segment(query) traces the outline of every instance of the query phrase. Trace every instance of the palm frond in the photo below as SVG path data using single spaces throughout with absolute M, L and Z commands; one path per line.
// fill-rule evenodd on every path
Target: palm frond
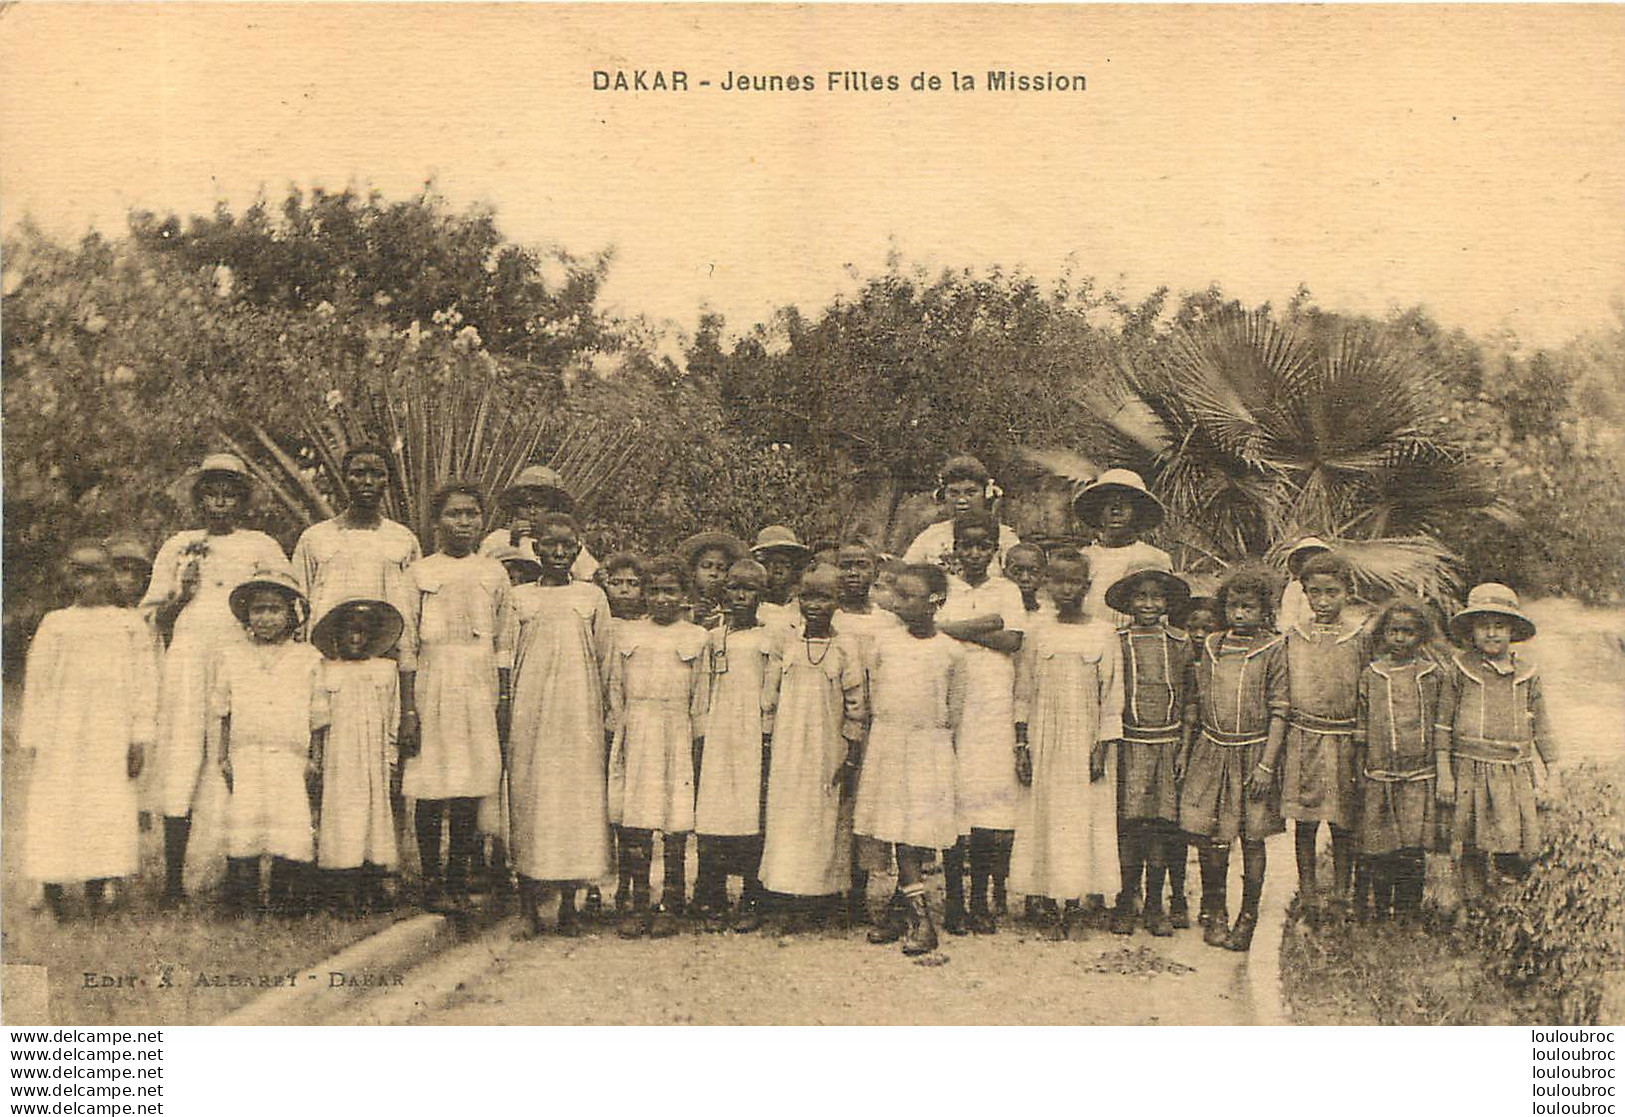
M 1363 540 L 1338 540 L 1333 550 L 1348 562 L 1354 575 L 1357 589 L 1367 599 L 1383 599 L 1398 593 L 1412 594 L 1430 601 L 1441 602 L 1458 598 L 1462 587 L 1459 572 L 1460 558 L 1433 537 L 1419 535 Z

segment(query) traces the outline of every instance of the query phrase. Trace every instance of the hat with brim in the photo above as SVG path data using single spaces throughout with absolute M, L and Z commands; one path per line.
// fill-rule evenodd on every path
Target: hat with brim
M 509 507 L 530 495 L 544 496 L 549 495 L 562 499 L 562 510 L 569 511 L 574 508 L 575 496 L 566 486 L 560 474 L 550 467 L 539 465 L 525 467 L 502 492 L 499 503 Z
M 1086 524 L 1097 527 L 1101 526 L 1102 506 L 1110 496 L 1128 495 L 1135 505 L 1135 518 L 1137 525 L 1143 528 L 1154 528 L 1163 522 L 1166 513 L 1163 504 L 1150 493 L 1140 475 L 1128 469 L 1110 469 L 1080 487 L 1073 497 L 1072 505 L 1075 515 Z
M 772 525 L 761 529 L 750 549 L 750 553 L 759 559 L 765 555 L 778 554 L 800 559 L 812 555 L 811 549 L 802 543 L 792 529 L 783 525 Z
M 280 593 L 294 603 L 296 613 L 308 616 L 309 604 L 291 570 L 266 567 L 259 567 L 246 579 L 233 588 L 228 599 L 231 612 L 243 625 L 248 623 L 249 602 L 253 594 L 262 590 L 270 590 Z
M 706 550 L 719 549 L 727 551 L 729 566 L 748 556 L 748 549 L 743 541 L 725 532 L 707 531 L 692 535 L 681 542 L 676 552 L 686 568 L 692 569 L 699 555 Z
M 183 504 L 193 501 L 196 487 L 203 480 L 212 478 L 229 479 L 239 484 L 247 495 L 251 493 L 254 485 L 254 478 L 246 463 L 236 454 L 222 452 L 206 455 L 199 464 L 186 472 L 169 487 L 169 494 L 176 503 Z
M 1105 595 L 1106 605 L 1116 612 L 1126 614 L 1131 613 L 1131 600 L 1135 586 L 1143 580 L 1154 580 L 1163 589 L 1167 604 L 1167 612 L 1172 615 L 1182 610 L 1190 596 L 1190 589 L 1186 582 L 1177 575 L 1158 567 L 1142 566 L 1128 572 L 1109 587 Z
M 144 541 L 133 536 L 123 535 L 110 538 L 105 545 L 110 560 L 115 563 L 126 562 L 134 562 L 139 563 L 150 569 L 153 561 L 151 553 Z
M 1307 536 L 1297 541 L 1285 554 L 1285 563 L 1288 571 L 1293 577 L 1297 577 L 1299 569 L 1309 558 L 1318 553 L 1329 553 L 1333 550 L 1330 544 L 1316 536 Z
M 488 550 L 487 556 L 503 564 L 504 568 L 519 567 L 534 578 L 540 576 L 543 568 L 538 561 L 520 549 L 507 544 L 503 544 Z
M 340 658 L 340 637 L 351 625 L 357 623 L 367 627 L 368 639 L 364 658 L 374 658 L 385 654 L 397 644 L 405 627 L 400 611 L 385 601 L 368 599 L 351 599 L 338 603 L 322 617 L 311 632 L 310 642 L 328 658 Z
M 1536 632 L 1536 625 L 1522 610 L 1517 594 L 1506 585 L 1495 583 L 1484 583 L 1471 590 L 1465 607 L 1450 619 L 1450 633 L 1463 644 L 1470 642 L 1472 621 L 1480 616 L 1501 616 L 1512 622 L 1514 631 L 1512 639 L 1516 643 L 1532 638 Z

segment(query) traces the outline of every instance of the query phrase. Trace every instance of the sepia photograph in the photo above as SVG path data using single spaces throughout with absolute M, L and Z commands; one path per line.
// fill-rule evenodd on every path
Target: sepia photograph
M 26 3 L 0 5 L 0 356 L 4 428 L 0 1014 L 48 1045 L 155 1025 L 901 1025 L 1498 1026 L 1588 1029 L 1625 1021 L 1625 15 L 1617 5 Z

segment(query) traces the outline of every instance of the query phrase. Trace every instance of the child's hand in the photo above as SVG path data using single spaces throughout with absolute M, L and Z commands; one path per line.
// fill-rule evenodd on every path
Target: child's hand
M 234 789 L 233 771 L 229 756 L 219 759 L 219 769 L 228 793 L 232 793 Z
M 1559 768 L 1549 765 L 1545 765 L 1543 775 L 1537 775 L 1536 791 L 1539 801 L 1545 804 L 1555 803 L 1561 797 L 1562 782 Z
M 1090 783 L 1101 782 L 1105 778 L 1108 754 L 1110 749 L 1116 742 L 1108 740 L 1106 741 L 1097 741 L 1091 750 L 1090 759 Z
M 138 778 L 142 770 L 144 761 L 144 746 L 140 743 L 132 743 L 128 746 L 126 761 L 127 777 L 132 780 Z
M 1173 760 L 1173 774 L 1176 785 L 1182 784 L 1188 763 L 1188 752 L 1184 747 L 1176 749 Z
M 409 758 L 418 755 L 421 747 L 421 726 L 420 717 L 415 708 L 402 710 L 398 731 L 397 742 L 400 755 Z
M 1033 777 L 1031 753 L 1029 747 L 1025 744 L 1018 744 L 1015 749 L 1015 767 L 1017 778 L 1022 786 L 1031 786 Z
M 1246 787 L 1248 797 L 1255 801 L 1263 801 L 1269 794 L 1272 789 L 1274 781 L 1274 773 L 1263 765 L 1259 763 L 1249 775 Z
M 1447 765 L 1440 765 L 1436 775 L 1436 801 L 1438 805 L 1445 807 L 1452 807 L 1455 802 L 1455 782 L 1452 773 Z

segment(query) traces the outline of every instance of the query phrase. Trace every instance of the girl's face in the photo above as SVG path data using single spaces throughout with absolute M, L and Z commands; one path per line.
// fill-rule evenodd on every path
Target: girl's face
M 338 636 L 337 644 L 340 656 L 347 660 L 359 660 L 368 658 L 367 653 L 371 635 L 368 625 L 360 621 L 352 621 L 345 626 Z
M 293 607 L 285 596 L 273 590 L 260 590 L 251 595 L 247 609 L 249 633 L 256 642 L 269 644 L 282 641 L 291 633 L 294 625 Z
M 1080 608 L 1091 582 L 1085 567 L 1079 563 L 1067 561 L 1052 563 L 1047 572 L 1045 583 L 1058 609 L 1069 610 Z
M 567 581 L 570 570 L 580 550 L 581 544 L 574 531 L 567 524 L 551 524 L 542 528 L 535 538 L 535 545 L 543 571 L 544 580 L 558 581 L 561 575 Z
M 1194 609 L 1187 615 L 1185 628 L 1188 634 L 1193 640 L 1201 641 L 1222 627 L 1218 616 L 1214 610 L 1205 605 Z
M 222 477 L 204 477 L 194 488 L 194 500 L 209 527 L 228 528 L 235 525 L 240 516 L 244 502 L 244 494 L 238 482 Z
M 905 574 L 898 577 L 893 589 L 893 610 L 907 626 L 919 626 L 931 621 L 941 603 L 932 592 L 924 579 L 916 575 Z
M 730 617 L 734 627 L 748 627 L 754 623 L 763 592 L 756 585 L 734 581 L 728 583 L 725 590 Z
M 1125 494 L 1111 493 L 1103 498 L 1101 506 L 1101 522 L 1104 533 L 1113 538 L 1120 538 L 1133 535 L 1136 506 L 1134 500 Z
M 1167 610 L 1166 592 L 1161 585 L 1147 578 L 1135 585 L 1130 598 L 1130 612 L 1133 623 L 1138 626 L 1148 627 L 1157 625 Z
M 634 617 L 642 611 L 644 590 L 643 582 L 636 569 L 626 566 L 615 569 L 604 578 L 603 587 L 613 615 L 619 618 Z
M 138 604 L 145 592 L 149 579 L 149 572 L 145 564 L 127 559 L 114 562 L 111 567 L 111 579 L 113 598 L 118 605 L 129 607 Z
M 1265 605 L 1255 593 L 1228 594 L 1225 609 L 1227 627 L 1238 635 L 1252 635 L 1264 621 Z
M 678 620 L 684 601 L 684 589 L 681 578 L 675 574 L 659 574 L 650 579 L 646 592 L 648 609 L 651 620 L 658 624 L 670 624 Z
M 732 557 L 725 548 L 713 547 L 701 551 L 695 557 L 692 574 L 697 595 L 706 601 L 719 601 L 723 595 L 727 571 L 732 562 Z
M 760 560 L 767 573 L 768 584 L 767 591 L 770 597 L 781 602 L 787 599 L 791 588 L 798 572 L 798 561 L 789 553 L 768 551 L 760 555 Z
M 836 597 L 826 589 L 817 585 L 802 587 L 798 600 L 801 612 L 807 624 L 808 631 L 815 633 L 823 633 L 829 629 L 836 606 Z
M 984 577 L 996 551 L 996 542 L 984 528 L 976 527 L 961 532 L 954 545 L 954 553 L 962 577 L 978 583 Z
M 877 570 L 874 557 L 865 547 L 842 547 L 838 552 L 837 567 L 840 593 L 843 600 L 855 602 L 863 601 L 868 597 L 876 582 Z
M 1033 596 L 1042 584 L 1044 572 L 1043 562 L 1037 555 L 1025 552 L 1018 552 L 1007 557 L 1005 564 L 1005 576 L 1019 587 L 1025 596 Z
M 1382 637 L 1382 643 L 1385 650 L 1394 659 L 1403 661 L 1413 658 L 1423 642 L 1425 630 L 1420 618 L 1407 611 L 1399 611 L 1390 615 L 1384 626 Z
M 986 487 L 985 483 L 967 479 L 950 481 L 944 488 L 945 503 L 955 516 L 970 511 L 981 512 L 986 510 Z
M 484 519 L 483 510 L 479 501 L 469 494 L 453 493 L 446 501 L 436 522 L 442 540 L 442 544 L 448 552 L 459 556 L 471 553 L 478 542 Z
M 1349 598 L 1349 590 L 1338 577 L 1330 574 L 1313 574 L 1303 584 L 1303 588 L 1316 622 L 1326 624 L 1334 622 L 1340 615 Z
M 1491 614 L 1477 617 L 1473 620 L 1471 630 L 1473 646 L 1487 657 L 1498 658 L 1508 650 L 1513 633 L 1513 623 L 1507 618 Z
M 387 465 L 378 454 L 359 454 L 352 458 L 345 472 L 345 482 L 351 506 L 366 512 L 376 511 L 381 505 L 388 480 Z
M 93 605 L 102 603 L 107 597 L 108 572 L 106 566 L 96 563 L 70 561 L 67 565 L 67 578 L 74 601 L 81 605 Z

